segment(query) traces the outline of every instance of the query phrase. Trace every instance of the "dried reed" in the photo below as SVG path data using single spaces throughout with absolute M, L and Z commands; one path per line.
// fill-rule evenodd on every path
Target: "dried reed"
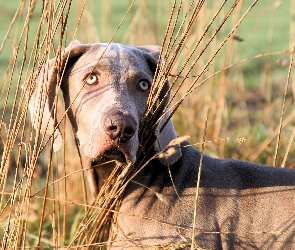
M 225 84 L 229 70 L 246 61 L 251 61 L 283 53 L 261 53 L 250 58 L 231 63 L 234 42 L 244 42 L 243 38 L 236 35 L 237 29 L 258 1 L 254 0 L 243 9 L 243 0 L 237 0 L 212 3 L 204 0 L 179 1 L 175 0 L 168 4 L 154 3 L 158 8 L 168 13 L 165 33 L 150 23 L 148 12 L 148 2 L 143 0 L 139 7 L 135 1 L 131 2 L 119 24 L 111 37 L 109 31 L 103 31 L 100 36 L 95 32 L 94 19 L 86 0 L 57 1 L 53 0 L 42 1 L 30 0 L 26 4 L 21 0 L 0 47 L 0 56 L 14 28 L 15 35 L 12 44 L 13 52 L 1 85 L 3 98 L 2 113 L 0 127 L 3 149 L 0 172 L 1 207 L 0 212 L 0 226 L 3 230 L 1 245 L 1 249 L 52 248 L 60 249 L 93 248 L 106 246 L 108 238 L 112 239 L 112 223 L 115 223 L 125 188 L 132 179 L 150 160 L 145 153 L 152 140 L 152 135 L 159 122 L 167 115 L 171 118 L 177 110 L 182 112 L 177 117 L 185 116 L 189 122 L 190 131 L 194 134 L 197 127 L 199 137 L 192 135 L 193 141 L 201 141 L 203 154 L 206 150 L 205 146 L 215 144 L 205 140 L 205 135 L 213 137 L 214 142 L 229 141 L 220 137 L 226 101 L 226 89 Z M 63 103 L 56 95 L 54 109 L 58 126 L 62 127 L 66 142 L 62 154 L 53 154 L 52 148 L 53 142 L 52 137 L 44 137 L 39 130 L 35 131 L 28 122 L 28 98 L 32 93 L 37 78 L 43 64 L 53 56 L 59 58 L 63 47 L 76 37 L 82 27 L 90 27 L 95 38 L 106 37 L 110 43 L 115 40 L 120 31 L 126 27 L 122 41 L 127 42 L 134 41 L 137 31 L 139 36 L 144 33 L 137 24 L 142 17 L 145 31 L 149 30 L 151 41 L 162 44 L 161 59 L 158 64 L 152 88 L 148 99 L 146 111 L 142 119 L 140 130 L 140 144 L 144 146 L 138 151 L 137 162 L 133 165 L 117 166 L 101 189 L 95 201 L 89 206 L 82 166 L 76 151 L 77 159 L 71 161 L 67 155 L 67 143 L 74 147 L 72 131 L 66 119 L 67 109 L 60 117 L 57 111 Z M 294 49 L 290 53 L 290 62 L 279 125 L 251 154 L 250 160 L 255 160 L 277 135 L 274 163 L 278 162 L 277 154 L 282 137 L 284 127 L 294 120 L 295 113 L 289 111 L 284 119 L 285 106 L 288 106 L 287 91 L 292 78 L 290 73 L 292 68 Z M 215 93 L 212 78 L 217 75 L 221 75 L 218 88 L 221 92 L 216 101 L 211 104 L 211 96 L 204 103 L 204 107 L 199 107 L 194 99 L 204 96 L 201 87 L 206 83 L 206 93 Z M 206 124 L 195 120 L 181 108 L 191 101 L 192 109 L 198 110 L 201 122 L 206 118 Z M 153 157 L 164 157 L 172 152 L 173 147 L 187 137 L 181 137 Z M 174 90 L 171 100 L 167 92 L 159 104 L 159 96 L 168 79 L 170 82 L 170 90 Z M 45 178 L 35 177 L 41 157 L 43 165 L 47 165 Z M 82 190 L 83 195 L 77 201 L 75 192 L 69 192 L 72 177 L 72 183 L 83 182 L 79 189 L 72 188 L 78 193 Z M 216 69 L 215 60 L 230 40 L 226 53 L 221 55 L 226 59 Z M 284 166 L 288 154 L 291 150 L 294 134 L 294 129 L 282 161 Z M 44 107 L 48 89 L 44 86 L 42 99 L 39 104 Z M 37 27 L 31 27 L 37 12 L 39 20 Z M 104 11 L 111 14 L 111 3 L 104 5 Z M 78 221 L 75 225 L 69 233 L 68 226 L 73 220 Z M 34 182 L 43 182 L 42 188 L 34 188 Z M 12 159 L 14 164 L 13 176 L 9 175 Z M 166 198 L 156 193 L 156 195 L 164 204 Z M 57 90 L 60 86 L 64 69 L 60 68 L 61 75 Z M 109 19 L 103 15 L 101 21 L 105 24 Z M 31 214 L 36 214 L 35 222 L 31 223 Z M 40 128 L 43 114 L 38 115 Z M 191 249 L 196 249 L 192 238 Z M 215 9 L 208 16 L 209 8 Z M 196 212 L 198 192 L 196 192 Z M 198 176 L 197 185 L 202 177 Z M 216 122 L 211 127 L 212 119 Z M 35 29 L 34 35 L 29 31 Z M 26 78 L 26 84 L 21 87 Z M 26 19 L 21 22 L 22 16 Z M 90 35 L 87 40 L 93 39 Z M 194 94 L 193 99 L 188 98 Z M 182 128 L 186 130 L 185 123 Z

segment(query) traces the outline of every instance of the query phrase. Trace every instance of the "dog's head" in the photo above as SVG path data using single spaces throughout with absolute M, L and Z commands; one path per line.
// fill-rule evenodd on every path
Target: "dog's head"
M 49 135 L 54 134 L 54 151 L 58 150 L 62 144 L 62 138 L 54 117 L 54 99 L 60 82 L 66 108 L 71 123 L 74 129 L 80 152 L 84 165 L 96 164 L 111 160 L 123 163 L 135 162 L 139 145 L 138 136 L 139 123 L 146 108 L 146 104 L 160 55 L 160 47 L 154 46 L 137 47 L 118 44 L 82 44 L 75 40 L 67 47 L 59 57 L 52 59 L 43 66 L 39 75 L 35 80 L 36 86 L 30 99 L 31 118 L 35 128 L 40 129 L 41 133 Z M 167 124 L 158 136 L 155 146 L 156 150 L 163 149 L 176 135 L 171 121 L 166 123 L 167 116 L 159 125 Z M 176 154 L 163 162 L 167 164 L 173 164 L 180 156 L 180 150 Z M 41 125 L 37 128 L 40 112 L 43 117 Z M 45 105 L 41 105 L 42 99 Z M 169 86 L 163 89 L 168 90 Z M 166 95 L 162 93 L 160 97 Z

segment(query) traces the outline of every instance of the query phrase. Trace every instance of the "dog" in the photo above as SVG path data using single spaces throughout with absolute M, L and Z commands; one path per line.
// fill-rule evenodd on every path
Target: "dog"
M 187 249 L 193 244 L 195 248 L 206 249 L 295 249 L 295 170 L 271 167 L 234 159 L 216 159 L 203 154 L 185 141 L 180 144 L 175 153 L 164 160 L 156 158 L 149 162 L 134 178 L 127 186 L 117 219 L 116 234 L 109 247 L 113 249 L 172 249 Z M 139 128 L 142 115 L 144 114 L 148 97 L 159 60 L 161 47 L 155 46 L 131 46 L 113 43 L 109 44 L 98 43 L 92 44 L 83 44 L 78 41 L 74 41 L 62 52 L 60 64 L 64 70 L 58 70 L 57 59 L 52 59 L 44 64 L 36 81 L 36 86 L 30 98 L 29 106 L 33 124 L 37 128 L 38 114 L 42 114 L 43 118 L 40 130 L 43 134 L 54 135 L 54 150 L 56 151 L 62 146 L 62 138 L 52 111 L 58 82 L 61 78 L 61 88 L 69 119 L 74 130 L 83 166 L 87 171 L 87 178 L 92 195 L 96 197 L 99 190 L 113 169 L 115 163 L 135 163 L 139 146 Z M 165 127 L 161 129 L 153 148 L 147 153 L 153 155 L 166 147 L 170 141 L 177 138 L 172 122 L 165 116 Z M 200 163 L 202 163 L 200 187 L 196 205 L 196 189 Z M 42 99 L 44 86 L 48 86 L 48 93 L 43 106 L 37 103 Z M 165 203 L 158 198 L 156 193 L 165 198 Z M 99 163 L 106 163 L 99 167 L 95 167 Z

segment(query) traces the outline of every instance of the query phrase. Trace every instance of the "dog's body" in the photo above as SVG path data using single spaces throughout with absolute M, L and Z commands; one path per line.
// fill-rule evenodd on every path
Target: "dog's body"
M 295 213 L 294 209 L 295 201 L 295 171 L 288 169 L 281 169 L 259 165 L 248 162 L 231 159 L 215 159 L 204 155 L 201 177 L 201 186 L 196 218 L 195 245 L 205 249 L 294 249 L 295 243 Z M 135 250 L 141 245 L 146 246 L 155 245 L 164 246 L 171 242 L 176 247 L 190 246 L 191 241 L 196 193 L 196 183 L 198 172 L 198 164 L 200 160 L 200 152 L 191 147 L 182 147 L 182 157 L 171 167 L 171 171 L 178 197 L 172 184 L 171 179 L 166 167 L 156 160 L 148 165 L 134 180 L 149 187 L 153 192 L 137 185 L 131 183 L 128 188 L 120 210 L 123 213 L 119 215 L 118 224 L 122 231 L 115 240 L 118 246 L 133 246 Z M 168 206 L 157 198 L 154 192 L 158 192 L 168 198 Z M 131 240 L 122 242 L 122 235 Z M 131 216 L 123 215 L 127 213 Z M 132 216 L 134 214 L 139 217 Z
M 61 87 L 63 92 L 66 108 L 70 107 L 68 115 L 75 132 L 84 168 L 94 167 L 86 172 L 92 194 L 96 196 L 99 189 L 113 168 L 114 163 L 102 164 L 110 160 L 123 163 L 135 162 L 139 146 L 138 135 L 139 123 L 145 110 L 145 106 L 159 57 L 159 48 L 154 46 L 144 47 L 135 47 L 116 44 L 112 44 L 107 48 L 107 44 L 84 45 L 78 42 L 73 42 L 63 52 L 61 65 L 66 68 Z M 288 169 L 280 169 L 232 159 L 214 159 L 205 155 L 202 161 L 201 187 L 199 192 L 195 220 L 195 246 L 207 249 L 295 249 L 295 192 L 295 171 Z M 110 241 L 110 246 L 115 249 L 131 249 L 165 247 L 172 246 L 177 249 L 189 247 L 192 242 L 197 180 L 201 153 L 185 142 L 180 147 L 174 155 L 164 160 L 154 159 L 139 173 L 127 187 L 115 227 L 116 237 Z M 55 150 L 60 147 L 62 138 L 59 131 L 53 129 L 55 125 L 51 110 L 55 91 L 57 72 L 54 58 L 44 67 L 30 102 L 33 122 L 36 126 L 37 122 L 34 114 L 40 112 L 36 103 L 40 98 L 41 89 L 44 84 L 44 72 L 49 71 L 49 97 L 44 110 L 44 120 L 41 127 L 41 132 L 55 135 Z M 153 153 L 166 147 L 169 142 L 176 137 L 172 123 L 169 121 L 158 136 Z

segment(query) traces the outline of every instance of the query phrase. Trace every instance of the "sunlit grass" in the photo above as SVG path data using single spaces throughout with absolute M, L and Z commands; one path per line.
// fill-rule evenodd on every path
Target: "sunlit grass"
M 217 157 L 231 157 L 273 165 L 284 92 L 286 83 L 292 45 L 294 41 L 294 22 L 290 17 L 294 1 L 278 1 L 260 0 L 225 45 L 197 82 L 206 82 L 186 97 L 174 115 L 173 119 L 178 135 L 190 135 L 190 141 L 200 150 L 207 118 L 205 152 Z M 50 157 L 50 142 L 39 155 L 33 152 L 33 147 L 40 144 L 34 142 L 35 132 L 31 132 L 31 126 L 29 119 L 21 120 L 26 114 L 25 100 L 21 101 L 21 90 L 16 89 L 29 77 L 30 71 L 26 70 L 31 57 L 37 50 L 33 43 L 37 32 L 41 14 L 42 1 L 36 1 L 29 23 L 29 29 L 25 28 L 21 41 L 19 43 L 28 8 L 28 3 L 21 5 L 21 10 L 4 45 L 0 55 L 0 73 L 3 79 L 0 86 L 1 135 L 0 149 L 3 154 L 1 169 L 1 189 L 0 232 L 2 248 L 11 249 L 15 246 L 33 246 L 37 244 L 45 248 L 70 244 L 86 211 L 90 208 L 90 198 L 83 177 L 83 173 L 70 126 L 68 121 L 61 126 L 66 135 L 64 150 Z M 74 37 L 85 43 L 109 42 L 132 1 L 104 1 L 88 0 L 85 6 L 83 0 L 71 2 L 68 22 L 65 28 L 65 35 L 60 39 L 60 29 L 55 34 L 49 55 L 43 59 L 52 57 L 61 40 L 65 47 Z M 171 11 L 173 1 L 136 1 L 127 15 L 113 41 L 135 45 L 162 44 Z M 290 79 L 290 85 L 287 91 L 277 163 L 294 167 L 295 155 L 292 139 L 295 115 L 294 111 L 295 79 L 293 74 Z M 239 5 L 194 66 L 173 101 L 175 103 L 182 98 L 221 42 L 230 31 L 249 5 L 245 0 L 243 5 Z M 200 38 L 204 30 L 221 3 L 206 1 L 170 74 L 169 81 L 173 82 L 183 64 Z M 3 11 L 0 17 L 0 39 L 4 38 L 13 17 L 20 3 L 16 1 L 9 1 L 3 5 Z M 189 63 L 200 53 L 233 2 L 230 1 L 208 31 Z M 189 5 L 188 1 L 184 1 L 176 27 L 178 29 Z M 40 37 L 44 38 L 49 17 L 44 16 Z M 41 48 L 35 71 L 45 50 Z M 179 78 L 175 83 L 174 91 L 183 79 Z M 12 77 L 13 61 L 17 55 L 17 58 Z M 288 158 L 283 161 L 288 150 Z M 24 46 L 27 40 L 27 52 Z M 28 68 L 32 68 L 32 60 Z M 84 12 L 80 18 L 84 5 Z M 25 61 L 23 69 L 21 64 Z M 12 110 L 15 99 L 15 106 Z

